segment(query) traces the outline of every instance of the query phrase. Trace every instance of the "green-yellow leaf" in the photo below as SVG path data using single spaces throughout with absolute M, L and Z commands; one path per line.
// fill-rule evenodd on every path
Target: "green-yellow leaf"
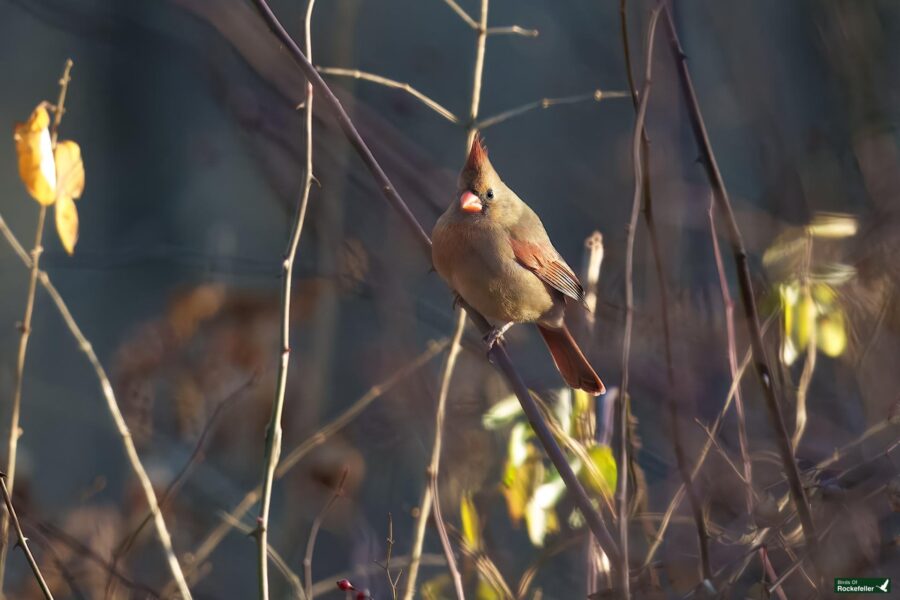
M 803 288 L 797 310 L 797 325 L 795 335 L 796 346 L 799 351 L 804 350 L 808 344 L 813 329 L 816 325 L 816 321 L 818 314 L 816 304 L 811 295 L 808 288 Z
M 617 465 L 611 448 L 606 445 L 595 445 L 587 450 L 591 463 L 590 468 L 583 468 L 579 474 L 583 482 L 594 491 L 607 498 L 611 498 L 617 485 Z

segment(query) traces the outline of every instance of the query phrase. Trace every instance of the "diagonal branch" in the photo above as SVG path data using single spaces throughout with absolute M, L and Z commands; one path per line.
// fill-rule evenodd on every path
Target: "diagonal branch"
M 486 30 L 486 34 L 490 36 L 493 35 L 519 35 L 525 37 L 538 37 L 539 33 L 538 29 L 528 29 L 516 25 L 509 26 L 489 27 Z
M 433 111 L 452 123 L 459 123 L 460 119 L 454 113 L 431 98 L 405 82 L 401 82 L 375 74 L 354 69 L 317 66 L 316 69 L 322 74 L 341 77 L 347 77 L 372 82 L 387 87 L 401 90 L 417 99 Z
M 771 371 L 762 338 L 759 319 L 746 250 L 723 179 L 713 152 L 702 114 L 671 11 L 666 7 L 666 23 L 672 51 L 676 60 L 679 79 L 687 105 L 693 131 L 702 156 L 702 162 L 711 186 L 717 206 L 723 214 L 736 267 L 739 285 L 752 349 L 754 366 L 763 389 L 767 409 L 783 466 L 788 478 L 792 497 L 801 523 L 807 547 L 816 565 L 816 532 L 810 509 L 781 410 L 781 402 L 775 390 Z
M 18 544 L 25 555 L 34 576 L 46 600 L 53 600 L 52 594 L 29 547 L 13 505 L 10 492 L 7 485 L 5 473 L 0 473 L 0 485 L 6 510 L 12 521 L 18 540 Z
M 413 233 L 426 255 L 430 258 L 431 250 L 430 238 L 400 196 L 360 135 L 339 102 L 310 62 L 282 26 L 265 0 L 252 0 L 271 30 L 285 47 L 324 102 L 331 110 L 348 140 L 357 152 L 379 185 L 388 203 L 398 211 Z M 604 522 L 566 460 L 565 456 L 554 439 L 528 389 L 515 369 L 507 352 L 501 345 L 497 344 L 490 350 L 489 357 L 504 375 L 520 402 L 526 415 L 543 447 L 559 472 L 576 505 L 582 513 L 589 527 L 606 553 L 613 559 L 619 560 L 619 551 Z M 483 333 L 490 331 L 490 326 L 482 315 L 467 309 L 470 316 Z

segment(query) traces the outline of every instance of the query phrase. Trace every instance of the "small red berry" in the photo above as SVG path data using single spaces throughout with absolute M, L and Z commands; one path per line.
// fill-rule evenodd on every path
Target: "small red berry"
M 339 590 L 346 591 L 355 591 L 356 589 L 349 580 L 345 579 L 335 582 Z

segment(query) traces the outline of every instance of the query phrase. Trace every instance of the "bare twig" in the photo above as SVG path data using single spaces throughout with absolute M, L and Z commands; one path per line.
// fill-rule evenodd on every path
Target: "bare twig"
M 619 471 L 617 496 L 619 539 L 621 554 L 621 576 L 619 593 L 627 600 L 630 596 L 630 571 L 628 561 L 628 461 L 629 395 L 628 391 L 629 377 L 629 368 L 634 309 L 633 290 L 633 268 L 634 244 L 640 208 L 644 174 L 640 143 L 648 105 L 650 88 L 652 83 L 652 62 L 656 28 L 661 8 L 656 8 L 652 13 L 648 28 L 644 85 L 634 127 L 632 156 L 635 182 L 630 221 L 627 232 L 625 271 L 626 284 L 625 289 L 625 324 L 622 355 L 622 381 L 620 390 L 619 423 L 620 446 L 619 451 Z
M 392 593 L 392 599 L 397 600 L 397 588 L 402 572 L 402 568 L 394 578 L 391 571 L 391 561 L 394 543 L 392 514 L 388 513 L 388 534 L 386 538 L 387 547 L 386 548 L 386 558 L 383 564 L 376 561 L 376 564 L 381 567 L 385 574 L 390 586 Z
M 371 82 L 394 89 L 399 89 L 416 98 L 429 108 L 447 120 L 453 123 L 459 123 L 460 119 L 451 111 L 439 103 L 405 82 L 401 82 L 375 74 L 354 69 L 316 66 L 317 70 L 322 74 L 341 77 L 348 77 Z
M 5 507 L 11 519 L 18 538 L 18 544 L 24 553 L 35 578 L 46 600 L 53 600 L 52 594 L 28 545 L 27 540 L 23 532 L 12 502 L 11 495 L 6 482 L 6 475 L 0 472 L 0 487 L 2 491 Z
M 14 388 L 7 445 L 8 451 L 6 469 L 7 485 L 11 495 L 14 491 L 15 483 L 18 441 L 23 432 L 19 424 L 20 418 L 25 366 L 35 300 L 40 257 L 42 253 L 42 239 L 48 206 L 40 203 L 34 241 L 31 253 L 32 261 L 23 319 L 20 325 L 20 335 L 17 355 Z M 51 151 L 55 151 L 60 123 L 65 110 L 65 103 L 73 61 L 67 58 L 59 84 L 60 88 L 57 102 L 54 109 L 54 119 L 51 126 Z M 0 596 L 3 596 L 3 587 L 5 576 L 5 567 L 8 551 L 9 527 L 9 515 L 4 511 L 0 517 Z
M 458 308 L 457 323 L 441 378 L 435 421 L 435 435 L 430 462 L 426 471 L 426 484 L 423 490 L 415 526 L 405 590 L 403 596 L 405 600 L 412 600 L 415 596 L 417 580 L 428 517 L 432 512 L 432 506 L 436 501 L 435 489 L 439 470 L 445 412 L 450 380 L 461 348 L 460 344 L 466 320 L 466 313 Z M 457 567 L 452 548 L 443 543 L 445 533 L 441 538 L 447 562 L 458 597 L 462 597 L 462 579 Z M 443 521 L 438 522 L 439 508 L 434 513 L 439 531 L 444 525 Z
M 708 213 L 711 239 L 725 315 L 729 366 L 732 380 L 737 381 L 737 347 L 734 320 L 734 305 L 730 292 L 715 225 L 715 200 L 711 197 Z M 748 514 L 753 514 L 755 502 L 754 498 L 752 464 L 750 457 L 745 415 L 740 385 L 735 388 L 734 399 L 738 428 L 739 449 L 742 463 L 743 473 L 742 479 L 745 483 L 745 503 Z M 765 547 L 760 547 L 758 553 L 767 574 L 771 577 L 775 572 Z M 776 592 L 781 600 L 787 600 L 783 590 L 779 588 Z
M 351 422 L 374 401 L 390 391 L 397 385 L 438 355 L 450 343 L 447 338 L 437 341 L 431 341 L 424 352 L 382 381 L 373 386 L 347 409 L 294 448 L 280 463 L 275 473 L 276 479 L 281 479 L 310 452 L 324 443 L 333 435 Z M 190 554 L 191 559 L 184 569 L 190 577 L 198 567 L 205 562 L 231 529 L 230 522 L 224 521 L 209 533 L 197 549 Z M 245 495 L 243 499 L 229 513 L 233 519 L 241 519 L 260 499 L 262 488 L 258 486 Z M 164 596 L 169 592 L 168 588 L 163 591 Z
M 281 322 L 280 338 L 281 354 L 277 377 L 276 394 L 273 401 L 270 421 L 266 433 L 263 482 L 257 533 L 259 546 L 257 556 L 259 576 L 259 600 L 269 600 L 268 577 L 268 525 L 272 491 L 275 479 L 275 473 L 281 453 L 282 437 L 281 421 L 285 400 L 290 354 L 290 321 L 293 266 L 302 232 L 313 182 L 313 133 L 312 129 L 313 85 L 307 81 L 304 108 L 304 136 L 306 155 L 303 189 L 282 263 Z M 311 21 L 315 0 L 308 0 L 304 24 L 306 57 L 312 61 Z
M 604 255 L 603 235 L 598 231 L 594 231 L 585 241 L 585 258 L 583 262 L 583 274 L 585 294 L 584 302 L 587 308 L 586 317 L 588 324 L 588 330 L 593 334 L 596 317 L 599 279 Z
M 91 344 L 84 335 L 61 296 L 45 272 L 39 271 L 38 280 L 47 292 L 62 317 L 65 324 L 90 363 L 100 384 L 107 406 L 123 444 L 130 465 L 141 486 L 145 499 L 153 516 L 154 525 L 165 555 L 167 563 L 179 592 L 184 600 L 190 600 L 191 596 L 186 580 L 173 550 L 171 538 L 161 512 L 153 486 L 141 462 L 126 422 L 120 410 L 110 381 Z M 31 268 L 33 263 L 27 253 L 18 241 L 0 215 L 0 231 L 27 268 Z
M 557 98 L 545 98 L 510 109 L 479 121 L 476 125 L 477 129 L 483 130 L 515 117 L 539 109 L 546 109 L 554 106 L 580 103 L 588 101 L 594 101 L 599 102 L 607 99 L 628 97 L 627 92 L 615 91 L 605 92 L 598 89 L 592 92 Z
M 817 567 L 815 548 L 816 532 L 810 509 L 781 411 L 781 403 L 775 389 L 771 371 L 763 343 L 759 319 L 746 250 L 717 161 L 714 156 L 686 60 L 670 9 L 665 8 L 666 20 L 670 43 L 677 64 L 679 78 L 687 104 L 693 131 L 702 155 L 702 162 L 711 185 L 716 202 L 724 217 L 735 262 L 745 315 L 750 338 L 755 368 L 764 392 L 767 409 L 783 466 L 787 474 L 792 497 L 801 523 L 806 543 Z
M 520 35 L 526 37 L 537 37 L 540 32 L 536 29 L 529 29 L 521 27 L 517 25 L 510 26 L 490 27 L 486 30 L 487 35 Z
M 352 572 L 344 571 L 324 578 L 314 583 L 312 590 L 312 598 L 315 598 L 333 590 L 335 586 L 335 581 L 342 580 L 355 575 L 365 575 L 374 574 L 382 570 L 381 566 L 373 563 L 369 565 L 360 565 L 354 568 Z M 438 567 L 446 565 L 445 556 L 436 554 L 425 554 L 421 557 L 420 564 L 424 567 Z M 392 556 L 392 565 L 399 567 L 405 567 L 409 565 L 411 558 L 408 554 L 400 556 Z
M 348 474 L 348 470 L 345 466 L 337 487 L 327 502 L 322 509 L 317 515 L 312 524 L 303 561 L 305 582 L 305 591 L 307 599 L 312 596 L 312 563 L 314 550 L 317 536 L 326 515 L 333 505 L 343 494 L 343 488 Z
M 288 51 L 299 67 L 336 117 L 340 127 L 379 185 L 383 194 L 390 205 L 399 212 L 413 233 L 426 255 L 430 257 L 431 245 L 430 239 L 416 219 L 374 157 L 338 100 L 277 19 L 265 0 L 252 0 L 271 30 Z M 619 554 L 617 547 L 600 515 L 593 506 L 584 488 L 578 480 L 542 418 L 540 410 L 530 396 L 528 389 L 515 369 L 508 354 L 501 344 L 496 344 L 489 353 L 489 358 L 504 375 L 517 397 L 539 440 L 560 474 L 576 504 L 606 553 L 612 557 L 618 558 Z M 490 331 L 491 326 L 481 315 L 468 307 L 466 311 L 483 333 Z

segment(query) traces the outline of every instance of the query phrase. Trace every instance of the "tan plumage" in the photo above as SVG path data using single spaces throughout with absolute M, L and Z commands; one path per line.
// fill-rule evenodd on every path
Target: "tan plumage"
M 459 178 L 458 197 L 438 220 L 433 231 L 433 262 L 437 271 L 465 302 L 480 312 L 497 327 L 512 323 L 533 322 L 537 324 L 560 372 L 570 386 L 596 394 L 604 393 L 605 388 L 572 337 L 563 320 L 567 299 L 583 303 L 584 291 L 576 276 L 553 246 L 538 216 L 510 189 L 505 185 L 491 165 L 480 139 L 476 138 Z

